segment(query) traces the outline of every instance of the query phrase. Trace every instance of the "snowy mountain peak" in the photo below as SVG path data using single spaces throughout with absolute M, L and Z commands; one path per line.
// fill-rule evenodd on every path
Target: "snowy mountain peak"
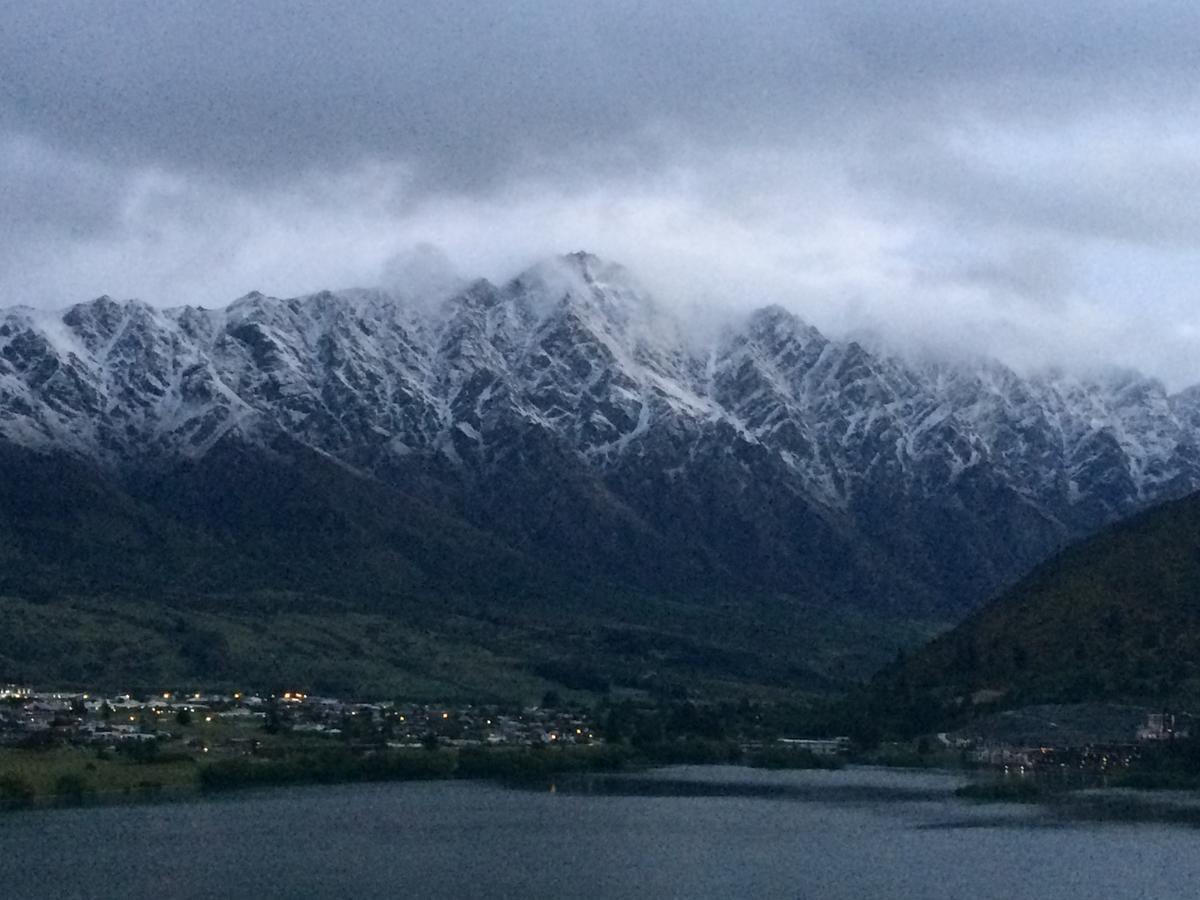
M 0 313 L 0 438 L 22 445 L 63 449 L 118 469 L 204 454 L 225 436 L 261 443 L 281 434 L 360 469 L 413 465 L 420 460 L 478 474 L 502 465 L 536 436 L 606 479 L 649 463 L 680 476 L 717 453 L 830 511 L 851 509 L 882 492 L 932 497 L 953 493 L 965 480 L 985 480 L 1056 522 L 1097 522 L 1200 485 L 1200 389 L 1169 395 L 1161 383 L 1127 371 L 1089 378 L 1050 373 L 1028 379 L 995 362 L 915 364 L 853 341 L 833 341 L 781 306 L 759 308 L 711 344 L 698 346 L 676 315 L 652 299 L 623 267 L 582 252 L 541 261 L 500 287 L 483 280 L 462 283 L 437 303 L 406 299 L 405 290 L 321 292 L 283 300 L 252 291 L 223 309 L 160 309 L 104 296 L 57 313 L 17 309 Z

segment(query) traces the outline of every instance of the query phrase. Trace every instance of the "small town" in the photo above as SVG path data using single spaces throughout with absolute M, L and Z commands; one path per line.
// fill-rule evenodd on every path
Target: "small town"
M 943 733 L 938 736 L 942 744 L 968 750 L 973 761 L 980 765 L 1010 771 L 1084 770 L 1100 774 L 1127 768 L 1148 748 L 1160 747 L 1174 740 L 1190 739 L 1190 730 L 1175 713 L 1147 713 L 1144 723 L 1122 740 L 1109 738 L 1070 744 L 1047 742 L 1034 745 L 955 739 Z
M 582 715 L 568 710 L 541 707 L 503 708 L 497 706 L 406 704 L 391 702 L 356 702 L 293 691 L 277 693 L 185 691 L 165 690 L 151 695 L 111 694 L 37 690 L 23 685 L 0 686 L 0 745 L 34 747 L 56 741 L 76 745 L 107 745 L 184 740 L 188 749 L 225 754 L 260 752 L 263 743 L 249 735 L 286 731 L 296 736 L 309 735 L 396 749 L 485 745 L 584 745 L 599 741 L 595 725 Z
M 269 692 L 165 689 L 151 694 L 110 693 L 37 689 L 26 685 L 0 685 L 0 747 L 35 749 L 57 746 L 111 748 L 145 745 L 220 758 L 279 755 L 283 750 L 332 744 L 360 751 L 488 747 L 511 748 L 593 746 L 604 745 L 603 728 L 590 713 L 549 703 L 528 706 L 410 703 L 391 701 L 362 702 L 295 691 Z M 1190 738 L 1190 718 L 1163 711 L 1146 713 L 1141 724 L 1124 736 L 1111 733 L 1067 741 L 998 740 L 993 737 L 944 732 L 913 744 L 931 760 L 1009 772 L 1041 772 L 1066 769 L 1102 774 L 1127 768 L 1147 749 Z M 899 747 L 864 753 L 848 737 L 737 736 L 733 758 L 769 752 L 784 757 L 888 763 Z

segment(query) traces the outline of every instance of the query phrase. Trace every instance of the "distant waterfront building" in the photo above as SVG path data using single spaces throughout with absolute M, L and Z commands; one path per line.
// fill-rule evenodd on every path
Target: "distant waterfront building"
M 851 745 L 850 737 L 835 737 L 824 739 L 794 738 L 782 738 L 777 742 L 782 746 L 791 750 L 800 750 L 809 752 L 815 755 L 831 756 L 849 752 Z
M 1178 725 L 1174 714 L 1165 712 L 1148 714 L 1145 723 L 1138 729 L 1137 738 L 1139 742 L 1152 742 L 1176 739 L 1184 739 L 1189 737 L 1189 730 Z

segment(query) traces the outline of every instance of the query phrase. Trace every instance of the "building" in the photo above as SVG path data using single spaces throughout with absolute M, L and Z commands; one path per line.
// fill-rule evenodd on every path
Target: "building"
M 832 756 L 850 752 L 851 745 L 850 737 L 835 737 L 824 739 L 780 738 L 778 744 L 789 750 L 805 751 L 820 756 Z
M 1165 712 L 1147 714 L 1145 723 L 1137 730 L 1137 741 L 1145 743 L 1150 743 L 1178 739 L 1187 739 L 1190 735 L 1190 731 L 1178 723 L 1174 714 Z

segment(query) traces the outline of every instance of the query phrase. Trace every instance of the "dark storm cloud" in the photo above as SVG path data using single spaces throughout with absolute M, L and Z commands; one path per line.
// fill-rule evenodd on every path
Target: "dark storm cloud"
M 953 341 L 1032 362 L 1057 357 L 1068 344 L 1085 360 L 1111 355 L 1179 379 L 1200 378 L 1191 287 L 1199 271 L 1200 11 L 1193 3 L 1034 2 L 589 2 L 142 3 L 0 4 L 0 288 L 6 301 L 57 305 L 107 290 L 163 302 L 221 302 L 252 287 L 287 293 L 375 278 L 410 247 L 436 243 L 465 271 L 497 275 L 537 255 L 583 246 L 622 258 L 660 292 L 694 302 L 785 300 L 829 328 L 883 323 L 894 334 Z M 1133 321 L 1148 333 L 1142 349 L 1119 339 Z
M 635 139 L 646 126 L 664 122 L 696 136 L 733 142 L 796 137 L 839 143 L 875 119 L 917 132 L 959 119 L 965 112 L 1053 122 L 1094 103 L 1152 104 L 1192 82 L 1200 60 L 1199 17 L 1191 4 L 1148 7 L 1122 3 L 816 3 L 770 2 L 658 4 L 631 2 L 426 3 L 147 3 L 90 1 L 85 3 L 9 4 L 0 36 L 0 78 L 6 125 L 59 145 L 122 161 L 191 166 L 233 177 L 298 172 L 314 166 L 345 165 L 366 156 L 414 159 L 421 171 L 454 186 L 474 186 L 533 159 Z

